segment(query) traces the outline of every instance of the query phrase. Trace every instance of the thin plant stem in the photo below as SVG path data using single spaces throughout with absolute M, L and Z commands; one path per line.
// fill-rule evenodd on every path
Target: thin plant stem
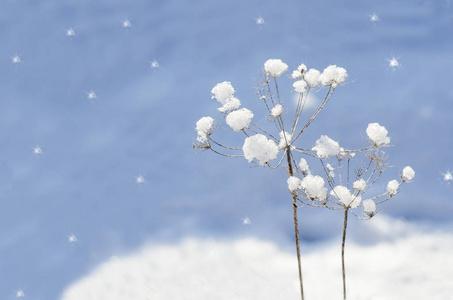
M 303 283 L 301 255 L 300 242 L 299 228 L 298 221 L 298 206 L 297 202 L 298 198 L 296 193 L 291 193 L 292 197 L 293 218 L 294 232 L 298 265 L 298 270 L 299 282 L 300 288 L 301 300 L 304 300 L 304 294 Z M 288 171 L 289 176 L 293 176 L 294 172 L 292 163 L 292 159 L 290 146 L 287 146 L 286 157 L 287 157 Z
M 345 261 L 345 245 L 346 239 L 347 225 L 348 221 L 349 207 L 346 207 L 344 210 L 343 231 L 342 229 L 342 246 L 341 250 L 342 268 L 342 272 L 343 292 L 343 300 L 346 300 L 346 294 L 347 296 L 346 289 L 346 280 Z

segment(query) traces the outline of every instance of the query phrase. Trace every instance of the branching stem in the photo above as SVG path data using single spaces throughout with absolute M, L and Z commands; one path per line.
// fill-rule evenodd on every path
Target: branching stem
M 348 219 L 349 207 L 346 207 L 344 210 L 343 230 L 342 231 L 342 246 L 341 250 L 342 268 L 342 272 L 343 292 L 343 300 L 346 300 L 346 280 L 345 261 L 345 255 L 344 257 L 345 252 L 345 248 L 346 236 Z
M 294 228 L 294 234 L 296 246 L 296 250 L 298 265 L 298 271 L 300 288 L 301 300 L 304 300 L 303 279 L 302 274 L 301 258 L 300 239 L 299 233 L 298 214 L 297 194 L 292 192 L 293 220 Z M 288 168 L 288 175 L 293 177 L 294 173 L 292 162 L 291 149 L 288 145 L 286 153 Z

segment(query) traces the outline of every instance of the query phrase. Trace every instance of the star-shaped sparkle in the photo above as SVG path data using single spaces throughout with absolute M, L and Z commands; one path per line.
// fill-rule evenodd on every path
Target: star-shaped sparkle
M 43 154 L 43 150 L 41 146 L 38 145 L 33 148 L 33 152 L 35 155 L 39 155 Z
M 76 235 L 72 233 L 69 235 L 68 235 L 67 239 L 69 243 L 74 243 L 78 241 L 78 239 Z
M 264 18 L 260 16 L 256 18 L 255 21 L 257 25 L 263 25 L 265 22 Z
M 145 177 L 142 175 L 140 175 L 136 177 L 136 182 L 137 184 L 141 184 L 145 183 Z
M 150 62 L 150 67 L 153 68 L 159 68 L 160 66 L 159 62 L 156 60 L 154 60 Z
M 443 180 L 444 182 L 448 183 L 452 183 L 453 181 L 453 173 L 452 175 L 451 171 L 446 171 L 446 172 L 442 174 Z
M 71 37 L 75 36 L 76 34 L 74 29 L 72 28 L 70 28 L 66 30 L 66 36 Z
M 94 90 L 90 90 L 87 94 L 87 98 L 91 100 L 93 100 L 97 98 L 97 96 Z
M 126 19 L 122 21 L 122 27 L 125 28 L 130 28 L 132 25 L 130 21 L 131 20 Z
M 375 23 L 379 21 L 380 21 L 380 20 L 379 16 L 375 13 L 374 13 L 370 15 L 369 18 L 370 22 Z
M 25 292 L 21 289 L 19 290 L 17 290 L 16 293 L 16 298 L 24 298 L 25 296 Z
M 22 62 L 21 57 L 19 55 L 15 54 L 11 59 L 11 62 L 14 64 L 18 64 Z
M 244 217 L 242 220 L 242 224 L 245 225 L 250 225 L 252 221 L 251 220 L 249 217 Z
M 395 69 L 401 66 L 400 65 L 400 64 L 397 58 L 395 57 L 393 57 L 388 60 L 388 64 L 390 68 Z

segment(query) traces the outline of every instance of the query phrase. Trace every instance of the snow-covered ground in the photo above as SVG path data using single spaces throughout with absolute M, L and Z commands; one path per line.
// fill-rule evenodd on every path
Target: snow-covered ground
M 284 249 L 274 243 L 253 238 L 244 238 L 233 240 L 211 240 L 191 238 L 176 244 L 148 245 L 125 257 L 114 257 L 68 287 L 63 294 L 61 300 L 97 300 L 101 299 L 116 300 L 166 300 L 170 299 L 199 300 L 209 299 L 224 300 L 260 300 L 298 299 L 296 261 L 291 249 Z M 348 299 L 365 300 L 449 300 L 453 299 L 453 257 L 451 253 L 453 246 L 453 232 L 429 231 L 417 226 L 381 216 L 366 224 L 363 233 L 379 237 L 377 241 L 367 245 L 350 242 L 347 249 L 347 260 L 349 291 Z M 309 248 L 304 255 L 304 273 L 307 299 L 314 300 L 341 299 L 340 255 L 338 241 L 331 241 L 324 244 Z

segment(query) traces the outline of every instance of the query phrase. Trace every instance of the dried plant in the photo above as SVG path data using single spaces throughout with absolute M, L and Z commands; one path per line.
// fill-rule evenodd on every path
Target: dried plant
M 212 117 L 206 116 L 196 122 L 197 139 L 194 148 L 211 151 L 224 157 L 244 157 L 248 162 L 275 169 L 284 166 L 288 174 L 287 183 L 291 198 L 293 228 L 296 251 L 301 300 L 304 300 L 304 291 L 302 269 L 301 240 L 299 230 L 299 207 L 303 206 L 324 208 L 343 211 L 344 219 L 342 233 L 341 259 L 342 263 L 343 298 L 346 299 L 345 245 L 349 213 L 362 204 L 364 214 L 353 213 L 361 218 L 372 218 L 377 212 L 376 206 L 397 195 L 400 184 L 412 180 L 415 174 L 411 167 L 404 168 L 401 179 L 388 182 L 386 193 L 370 196 L 366 195 L 370 186 L 376 182 L 386 168 L 386 159 L 383 149 L 391 143 L 386 128 L 377 123 L 370 123 L 366 131 L 371 143 L 365 147 L 357 149 L 347 149 L 340 146 L 338 142 L 323 134 L 310 149 L 299 147 L 298 143 L 305 131 L 317 118 L 329 102 L 336 88 L 347 80 L 347 70 L 332 64 L 321 72 L 313 68 L 309 69 L 301 63 L 291 74 L 293 88 L 297 98 L 296 108 L 292 109 L 291 105 L 283 104 L 280 92 L 278 78 L 287 71 L 289 66 L 279 59 L 268 59 L 264 65 L 264 78 L 259 86 L 257 94 L 258 100 L 263 103 L 267 122 L 259 125 L 254 122 L 254 113 L 246 108 L 241 108 L 241 101 L 235 97 L 235 90 L 231 83 L 226 81 L 217 84 L 211 89 L 212 97 L 221 105 L 218 109 L 224 116 L 226 123 L 233 131 L 244 135 L 242 147 L 226 145 L 217 139 L 216 124 Z M 313 93 L 323 93 L 322 100 L 304 121 L 302 116 Z M 319 162 L 321 175 L 313 175 L 308 160 Z M 355 173 L 350 172 L 355 167 Z

